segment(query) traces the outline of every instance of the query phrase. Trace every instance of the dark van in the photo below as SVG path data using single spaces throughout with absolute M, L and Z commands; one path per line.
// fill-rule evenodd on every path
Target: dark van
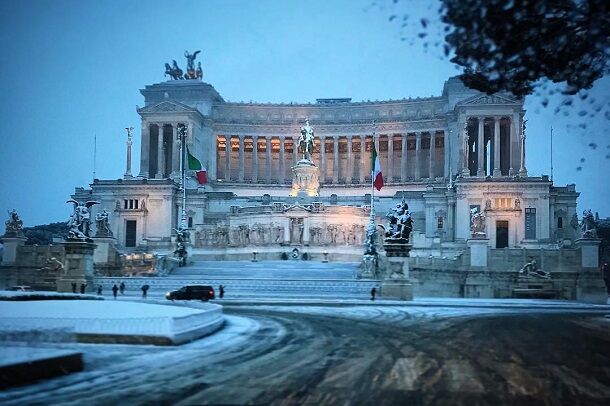
M 215 298 L 215 292 L 213 286 L 201 285 L 188 285 L 180 288 L 180 289 L 166 293 L 166 299 L 171 300 L 199 300 L 206 301 Z

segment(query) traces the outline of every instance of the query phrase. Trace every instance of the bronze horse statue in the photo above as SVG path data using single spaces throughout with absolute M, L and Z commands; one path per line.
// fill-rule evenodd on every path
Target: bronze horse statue
M 169 75 L 170 76 L 172 80 L 178 80 L 183 79 L 183 71 L 178 66 L 176 60 L 173 60 L 173 66 L 169 66 L 171 65 L 167 63 L 165 63 L 165 75 Z

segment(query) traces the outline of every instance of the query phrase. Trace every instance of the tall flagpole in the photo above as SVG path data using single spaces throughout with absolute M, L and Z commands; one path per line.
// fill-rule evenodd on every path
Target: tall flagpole
M 184 230 L 187 229 L 186 214 L 186 171 L 185 166 L 186 160 L 185 156 L 186 148 L 187 126 L 185 125 L 180 127 L 181 149 L 180 163 L 181 171 L 182 200 L 182 204 L 181 221 L 179 227 L 180 230 Z
M 551 183 L 553 180 L 553 128 L 551 125 L 550 144 L 550 175 Z

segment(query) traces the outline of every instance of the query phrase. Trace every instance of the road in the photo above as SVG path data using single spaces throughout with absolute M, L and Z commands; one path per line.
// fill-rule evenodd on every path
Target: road
M 361 404 L 389 405 L 400 404 L 510 405 L 519 404 L 543 404 L 600 405 L 610 403 L 610 321 L 600 313 L 536 310 L 435 308 L 378 306 L 341 307 L 291 306 L 226 306 L 227 322 L 222 332 L 179 347 L 63 344 L 66 348 L 77 348 L 84 352 L 86 367 L 84 372 L 0 392 L 0 404 L 151 404 L 185 405 L 202 404 L 309 404 L 314 405 Z

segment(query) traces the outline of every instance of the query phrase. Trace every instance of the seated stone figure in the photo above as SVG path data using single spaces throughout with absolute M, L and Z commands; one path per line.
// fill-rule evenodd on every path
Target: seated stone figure
M 388 226 L 385 233 L 385 241 L 400 242 L 408 243 L 413 226 L 413 221 L 407 203 L 403 201 L 402 204 L 398 204 L 396 208 L 390 209 L 386 216 L 388 220 Z
M 531 276 L 544 279 L 548 279 L 551 277 L 550 273 L 537 268 L 537 264 L 535 260 L 530 257 L 530 261 L 523 266 L 519 272 L 519 276 Z

